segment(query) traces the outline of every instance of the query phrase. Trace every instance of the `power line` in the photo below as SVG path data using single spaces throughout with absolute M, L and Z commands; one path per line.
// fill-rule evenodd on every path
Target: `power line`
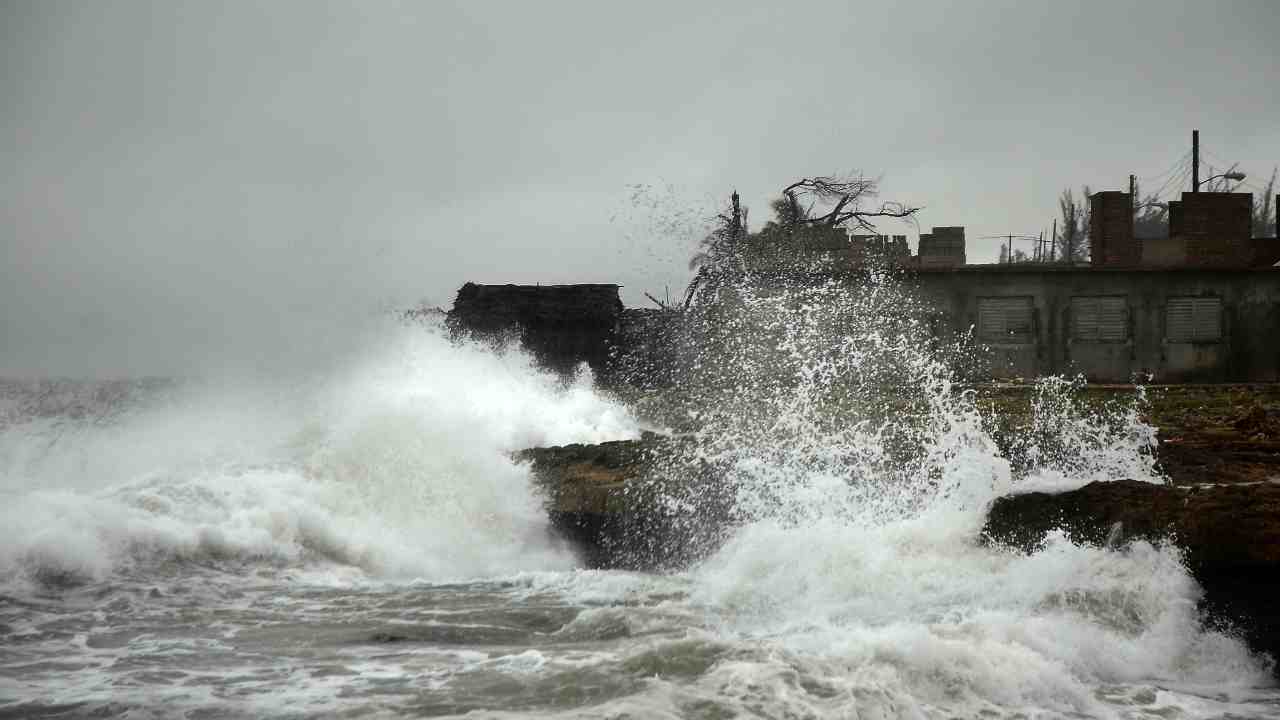
M 1241 183 L 1260 192 L 1267 192 L 1266 189 L 1255 184 L 1248 179 L 1251 177 L 1261 177 L 1261 176 L 1250 172 L 1246 169 L 1241 167 L 1239 163 L 1228 163 L 1215 154 L 1206 152 L 1202 146 L 1202 152 L 1208 155 L 1219 162 L 1232 168 L 1239 169 L 1245 173 L 1246 177 L 1242 180 L 1237 182 Z
M 1179 169 L 1187 162 L 1191 154 L 1189 149 L 1164 172 L 1155 176 L 1139 176 L 1139 180 L 1154 184 L 1160 180 L 1165 178 Z
M 1171 178 L 1154 194 L 1158 198 L 1164 198 L 1166 190 L 1169 190 L 1175 194 L 1179 192 L 1179 188 L 1184 187 L 1189 180 L 1192 173 L 1189 163 L 1177 176 Z
M 1201 154 L 1209 156 L 1216 160 L 1225 164 L 1229 164 L 1224 160 L 1220 157 L 1213 153 L 1207 151 L 1202 144 L 1201 149 Z

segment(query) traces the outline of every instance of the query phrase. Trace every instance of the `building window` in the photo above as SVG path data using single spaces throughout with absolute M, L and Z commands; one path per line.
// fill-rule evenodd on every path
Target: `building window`
M 1080 296 L 1071 298 L 1071 339 L 1081 341 L 1106 342 L 1121 342 L 1128 339 L 1128 308 L 1125 296 Z
M 1173 297 L 1168 299 L 1166 315 L 1166 340 L 1172 343 L 1217 342 L 1222 339 L 1222 306 L 1220 297 Z
M 987 297 L 978 299 L 979 316 L 978 331 L 980 340 L 986 342 L 1012 344 L 1028 344 L 1033 342 L 1033 303 L 1031 297 Z

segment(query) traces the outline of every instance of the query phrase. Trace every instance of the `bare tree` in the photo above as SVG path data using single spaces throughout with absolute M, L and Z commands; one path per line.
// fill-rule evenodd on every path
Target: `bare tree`
M 879 194 L 877 181 L 861 177 L 820 176 L 798 180 L 783 189 L 782 196 L 788 201 L 798 222 L 833 227 L 852 225 L 867 230 L 875 230 L 871 218 L 883 217 L 903 219 L 913 217 L 920 209 L 895 202 L 882 202 L 872 207 L 863 207 L 864 202 L 875 198 Z
M 1088 198 L 1091 194 L 1090 186 L 1086 185 L 1081 188 L 1082 198 L 1078 199 L 1070 188 L 1064 189 L 1059 198 L 1059 204 L 1061 215 L 1059 237 L 1056 239 L 1059 255 L 1064 263 L 1072 263 L 1086 260 L 1089 256 L 1089 229 L 1090 219 Z
M 741 278 L 747 271 L 746 255 L 764 256 L 789 252 L 788 244 L 825 229 L 852 227 L 874 230 L 873 219 L 878 218 L 912 219 L 920 208 L 894 202 L 868 203 L 879 194 L 877 181 L 862 177 L 819 176 L 796 181 L 783 188 L 780 197 L 770 204 L 776 216 L 757 234 L 748 233 L 746 223 L 747 209 L 741 207 L 738 193 L 734 193 L 728 208 L 715 216 L 713 228 L 703 240 L 689 265 L 696 273 L 685 292 L 684 303 L 685 309 L 702 298 L 711 299 L 723 288 Z

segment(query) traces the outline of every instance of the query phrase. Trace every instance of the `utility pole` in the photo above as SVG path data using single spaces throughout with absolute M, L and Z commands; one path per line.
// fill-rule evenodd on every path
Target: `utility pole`
M 1053 228 L 1050 241 L 1050 261 L 1051 263 L 1055 261 L 1057 234 L 1057 220 L 1055 216 L 1053 223 Z
M 1197 128 L 1192 135 L 1192 193 L 1199 193 L 1199 132 Z
M 1136 195 L 1137 191 L 1137 184 L 1136 175 L 1130 173 L 1129 178 L 1129 193 L 1131 197 L 1131 212 L 1136 211 L 1137 199 Z

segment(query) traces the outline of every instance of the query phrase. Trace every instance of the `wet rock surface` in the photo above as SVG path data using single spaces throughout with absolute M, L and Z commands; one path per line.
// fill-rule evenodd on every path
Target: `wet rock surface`
M 1215 459 L 1211 447 L 1195 443 L 1196 451 L 1162 449 L 1161 461 L 1177 485 L 1130 481 L 1096 482 L 1068 492 L 1016 494 L 997 499 L 988 511 L 983 540 L 1031 552 L 1052 530 L 1061 530 L 1076 542 L 1121 548 L 1135 540 L 1177 544 L 1205 593 L 1201 605 L 1207 623 L 1240 632 L 1254 649 L 1280 659 L 1280 481 L 1241 481 L 1239 457 L 1228 451 Z M 528 449 L 516 454 L 517 459 L 530 463 L 556 530 L 576 546 L 588 567 L 639 570 L 668 570 L 683 567 L 714 550 L 728 525 L 727 514 L 716 495 L 716 470 L 708 465 L 684 481 L 702 486 L 684 497 L 703 498 L 702 504 L 669 503 L 661 477 L 671 472 L 671 459 L 687 452 L 690 440 L 647 433 L 639 440 Z M 1238 482 L 1204 484 L 1199 482 L 1211 478 L 1234 479 Z M 1207 459 L 1207 465 L 1190 460 L 1201 456 Z
M 1123 547 L 1136 540 L 1176 544 L 1205 593 L 1200 605 L 1207 623 L 1240 632 L 1253 648 L 1280 659 L 1280 386 L 1245 386 L 1168 386 L 1152 389 L 1148 421 L 1160 428 L 1158 467 L 1169 480 L 1168 485 L 1134 481 L 1097 482 L 1068 492 L 1019 494 L 997 499 L 989 509 L 983 540 L 1030 552 L 1052 531 L 1060 529 L 1077 542 Z M 688 496 L 707 500 L 700 505 L 674 507 L 663 501 L 663 477 L 672 471 L 671 457 L 691 457 L 686 440 L 647 433 L 641 440 L 525 450 L 517 456 L 532 464 L 556 528 L 580 548 L 585 562 L 592 567 L 659 570 L 681 567 L 713 550 L 727 525 L 727 513 L 717 499 L 716 468 L 704 465 L 694 475 L 701 487 Z M 991 412 L 1013 419 L 1007 431 L 1016 433 L 1028 389 L 1004 387 L 982 391 L 993 398 Z M 1133 393 L 1133 388 L 1091 388 L 1099 403 L 1116 393 Z
M 1214 573 L 1280 571 L 1280 483 L 1268 482 L 1243 484 L 1179 487 L 1134 481 L 1095 482 L 1075 490 L 1053 494 L 1036 492 L 998 498 L 989 509 L 984 533 L 989 539 L 1025 549 L 1036 547 L 1050 530 L 1061 529 L 1075 541 L 1100 545 L 1123 543 L 1137 538 L 1157 542 L 1172 541 L 1183 549 L 1189 567 L 1196 572 Z
M 683 567 L 710 552 L 720 541 L 726 517 L 713 470 L 676 460 L 691 448 L 689 440 L 645 432 L 641 439 L 588 445 L 581 444 L 523 450 L 514 455 L 518 461 L 531 463 L 534 478 L 546 502 L 548 514 L 556 530 L 575 545 L 587 567 L 638 570 L 668 570 Z M 671 502 L 676 493 L 682 501 Z
M 1254 649 L 1280 659 L 1280 483 L 1272 481 L 1229 484 L 1178 486 L 1131 481 L 1095 482 L 1075 490 L 1058 493 L 1029 493 L 999 498 L 990 506 L 983 535 L 986 540 L 1031 552 L 1050 531 L 1061 530 L 1075 542 L 1120 547 L 1135 540 L 1176 544 L 1183 551 L 1186 563 L 1205 591 L 1200 605 L 1208 623 L 1239 631 Z

